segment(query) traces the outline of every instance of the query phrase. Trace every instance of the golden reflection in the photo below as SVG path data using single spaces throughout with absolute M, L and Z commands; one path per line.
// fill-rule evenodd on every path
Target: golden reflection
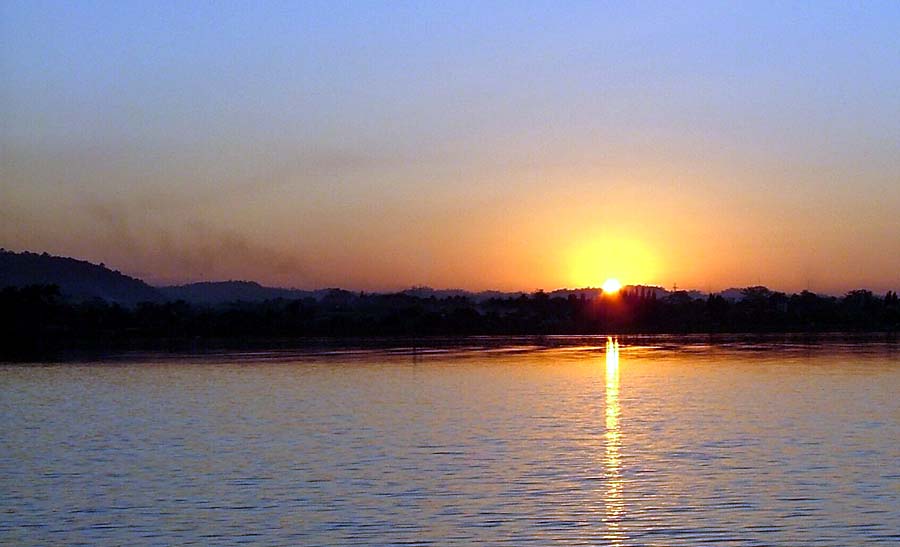
M 624 512 L 621 446 L 619 387 L 619 341 L 608 336 L 606 344 L 605 412 L 605 458 L 604 462 L 607 487 L 605 495 L 606 514 L 604 520 L 606 524 L 606 539 L 610 540 L 612 545 L 620 545 L 625 536 L 620 525 Z

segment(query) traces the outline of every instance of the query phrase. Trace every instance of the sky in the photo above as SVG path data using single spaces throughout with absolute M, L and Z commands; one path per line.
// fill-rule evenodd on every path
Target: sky
M 526 290 L 598 286 L 606 279 L 708 290 L 763 284 L 775 289 L 839 293 L 856 288 L 900 290 L 900 2 L 399 2 L 55 2 L 0 1 L 0 247 L 45 252 L 100 262 L 155 284 L 237 279 L 298 288 L 341 287 L 359 290 L 390 290 L 419 285 L 447 288 Z

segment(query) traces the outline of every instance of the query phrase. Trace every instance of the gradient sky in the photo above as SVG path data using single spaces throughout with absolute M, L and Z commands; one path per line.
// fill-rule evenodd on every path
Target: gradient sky
M 384 290 L 423 284 L 439 287 L 526 289 L 598 285 L 606 279 L 713 290 L 754 284 L 837 293 L 853 288 L 900 289 L 900 2 L 335 2 L 30 2 L 0 2 L 0 246 L 87 258 L 155 283 L 247 278 L 274 285 Z

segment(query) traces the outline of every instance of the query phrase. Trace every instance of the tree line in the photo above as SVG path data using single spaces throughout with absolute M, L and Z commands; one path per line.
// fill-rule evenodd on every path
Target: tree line
M 238 302 L 217 306 L 202 306 L 180 301 L 123 306 L 98 299 L 76 302 L 65 299 L 54 284 L 0 289 L 0 353 L 8 357 L 70 347 L 104 347 L 166 341 L 229 341 L 302 340 L 311 338 L 460 336 L 469 335 L 527 335 L 629 333 L 819 332 L 840 331 L 896 332 L 900 323 L 900 299 L 895 291 L 880 296 L 867 290 L 853 290 L 841 297 L 825 296 L 806 291 L 790 295 L 760 287 L 745 288 L 740 299 L 732 300 L 714 294 L 701 299 L 681 290 L 658 298 L 655 292 L 636 289 L 589 299 L 583 295 L 553 296 L 543 292 L 478 301 L 464 296 L 424 298 L 406 294 L 366 294 L 334 289 L 322 298 L 277 299 L 260 302 Z

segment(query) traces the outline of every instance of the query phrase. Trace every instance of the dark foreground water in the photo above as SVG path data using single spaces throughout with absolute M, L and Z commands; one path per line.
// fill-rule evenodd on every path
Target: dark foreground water
M 144 356 L 94 363 L 0 367 L 0 543 L 28 545 L 349 545 L 431 544 L 438 545 L 897 545 L 900 541 L 900 354 L 893 344 L 678 344 L 651 338 L 617 346 L 600 337 L 576 347 L 535 348 L 521 347 L 410 353 L 373 351 L 310 355 L 266 353 L 179 358 Z

